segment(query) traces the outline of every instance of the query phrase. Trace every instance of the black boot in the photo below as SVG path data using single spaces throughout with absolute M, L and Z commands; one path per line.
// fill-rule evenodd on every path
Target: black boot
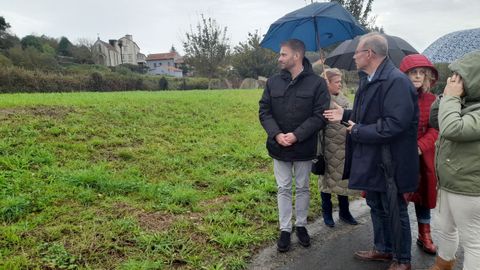
M 332 194 L 328 193 L 321 192 L 322 207 L 322 211 L 323 219 L 325 224 L 330 227 L 334 227 L 335 224 L 332 215 L 332 208 L 331 195 Z
M 277 250 L 280 252 L 286 252 L 290 249 L 291 237 L 291 233 L 286 231 L 281 231 L 280 234 L 279 238 L 277 242 Z
M 339 214 L 340 220 L 341 220 L 351 225 L 357 225 L 358 223 L 355 219 L 351 214 L 349 210 L 349 205 L 348 196 L 339 195 L 337 196 L 339 203 Z

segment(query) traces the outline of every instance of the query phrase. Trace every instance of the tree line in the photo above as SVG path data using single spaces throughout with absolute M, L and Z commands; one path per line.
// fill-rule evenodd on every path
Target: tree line
M 42 36 L 28 35 L 20 39 L 8 30 L 11 26 L 4 18 L 0 16 L 0 62 L 4 65 L 13 65 L 32 70 L 35 69 L 50 71 L 57 71 L 61 70 L 62 63 L 93 64 L 93 58 L 91 50 L 91 43 L 85 39 L 81 39 L 77 44 L 73 44 L 65 37 L 57 39 L 43 35 Z
M 196 77 L 215 78 L 223 78 L 240 80 L 244 78 L 257 78 L 261 76 L 268 77 L 277 72 L 277 55 L 272 51 L 259 46 L 263 36 L 257 29 L 248 33 L 247 40 L 231 47 L 227 34 L 228 28 L 220 26 L 215 19 L 201 15 L 198 23 L 186 32 L 182 44 L 185 52 L 184 59 L 190 70 Z M 28 35 L 20 39 L 14 34 L 9 31 L 10 25 L 4 18 L 0 16 L 0 66 L 14 66 L 30 70 L 40 70 L 46 72 L 72 73 L 71 65 L 82 65 L 82 72 L 89 69 L 93 72 L 99 69 L 95 66 L 91 48 L 92 43 L 86 39 L 80 39 L 75 45 L 65 37 L 57 39 L 43 35 L 39 36 Z M 383 30 L 375 25 L 375 17 L 370 16 L 373 0 L 330 0 L 342 4 L 366 28 L 372 30 Z M 146 73 L 146 69 L 136 69 L 132 67 L 127 67 L 131 72 Z M 117 69 L 125 73 L 125 67 L 112 68 L 113 72 Z M 320 56 L 310 55 L 315 61 Z
M 273 52 L 260 46 L 262 35 L 258 30 L 248 33 L 248 38 L 246 42 L 241 42 L 231 50 L 227 36 L 227 27 L 222 27 L 212 18 L 207 18 L 202 14 L 200 20 L 195 27 L 191 27 L 190 31 L 186 33 L 186 38 L 183 43 L 186 63 L 193 67 L 196 73 L 205 77 L 221 77 L 230 72 L 243 78 L 249 77 L 254 78 L 261 76 L 268 77 L 277 71 L 277 55 Z M 383 28 L 375 25 L 376 17 L 371 15 L 373 0 L 330 0 L 330 2 L 337 2 L 348 10 L 359 22 L 368 31 L 376 31 L 383 32 Z M 320 58 L 313 53 L 314 60 Z M 327 52 L 333 48 L 326 48 Z

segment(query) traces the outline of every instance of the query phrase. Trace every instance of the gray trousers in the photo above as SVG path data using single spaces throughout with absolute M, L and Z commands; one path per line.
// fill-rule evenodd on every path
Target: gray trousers
M 276 179 L 278 191 L 277 192 L 277 200 L 279 212 L 280 231 L 292 232 L 292 225 L 291 221 L 292 217 L 292 183 L 293 175 L 295 178 L 295 203 L 296 219 L 295 226 L 306 226 L 309 206 L 310 193 L 309 188 L 309 179 L 312 165 L 312 161 L 303 161 L 287 162 L 274 159 L 274 174 Z

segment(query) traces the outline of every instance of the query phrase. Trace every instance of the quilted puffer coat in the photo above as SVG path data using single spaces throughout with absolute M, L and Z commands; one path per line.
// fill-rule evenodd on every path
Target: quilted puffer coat
M 330 193 L 347 196 L 352 195 L 359 195 L 358 191 L 348 189 L 348 179 L 342 179 L 344 171 L 345 151 L 346 127 L 338 123 L 329 123 L 323 131 L 325 135 L 324 140 L 325 151 L 324 151 L 327 164 L 324 175 L 319 176 L 319 185 L 321 192 Z M 334 108 L 333 103 L 334 102 L 344 108 L 349 108 L 349 102 L 346 96 L 341 93 L 337 96 L 331 95 L 331 108 Z

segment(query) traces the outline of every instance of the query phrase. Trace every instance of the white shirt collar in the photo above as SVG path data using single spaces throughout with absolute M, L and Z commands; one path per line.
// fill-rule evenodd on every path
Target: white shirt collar
M 372 74 L 367 76 L 367 79 L 370 83 L 373 78 L 375 74 L 376 70 L 372 73 Z

